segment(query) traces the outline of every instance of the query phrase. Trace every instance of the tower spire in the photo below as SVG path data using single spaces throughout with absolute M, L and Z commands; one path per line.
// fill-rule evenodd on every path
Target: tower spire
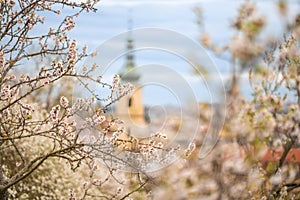
M 129 82 L 133 84 L 137 85 L 139 80 L 140 76 L 137 72 L 135 68 L 134 55 L 133 51 L 134 49 L 134 44 L 132 30 L 132 19 L 131 14 L 132 10 L 131 9 L 127 12 L 129 12 L 128 20 L 127 24 L 128 28 L 128 35 L 127 40 L 126 51 L 127 55 L 126 56 L 126 60 L 125 64 L 122 68 L 119 74 L 121 78 L 121 80 L 125 82 Z

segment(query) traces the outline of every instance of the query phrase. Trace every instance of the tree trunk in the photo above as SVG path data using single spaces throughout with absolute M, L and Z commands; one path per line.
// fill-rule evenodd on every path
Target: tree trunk
M 239 81 L 238 76 L 237 74 L 239 70 L 238 69 L 237 61 L 236 60 L 232 70 L 231 83 L 231 85 L 228 91 L 229 98 L 230 97 L 234 97 L 238 95 L 239 95 Z
M 237 96 L 239 93 L 239 91 L 238 78 L 236 74 L 237 73 L 233 73 L 232 78 L 231 87 L 229 91 L 229 95 L 235 97 L 233 96 Z

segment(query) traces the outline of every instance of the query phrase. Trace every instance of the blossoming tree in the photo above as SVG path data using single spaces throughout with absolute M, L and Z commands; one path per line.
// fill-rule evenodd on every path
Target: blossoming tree
M 137 144 L 133 147 L 132 143 L 138 141 L 134 138 L 127 136 L 119 120 L 112 117 L 108 118 L 105 114 L 106 109 L 120 98 L 132 91 L 133 87 L 129 84 L 121 84 L 117 75 L 113 79 L 112 84 L 102 83 L 101 74 L 97 77 L 93 77 L 91 73 L 96 66 L 85 67 L 81 72 L 75 65 L 88 55 L 84 46 L 80 51 L 75 40 L 68 37 L 68 32 L 75 27 L 75 19 L 83 12 L 92 12 L 96 11 L 95 5 L 99 0 L 90 0 L 83 2 L 64 0 L 55 1 L 41 0 L 20 1 L 10 0 L 0 0 L 0 131 L 0 199 L 62 199 L 69 195 L 72 200 L 76 197 L 75 192 L 83 198 L 91 197 L 114 198 L 122 193 L 123 189 L 116 186 L 125 184 L 119 181 L 115 173 L 116 169 L 112 167 L 111 163 L 131 164 L 113 155 L 115 150 L 138 151 L 140 150 L 138 145 L 143 146 L 144 153 L 147 154 L 147 148 L 153 150 L 154 146 L 150 144 Z M 62 90 L 59 84 L 66 84 L 70 78 L 74 82 L 81 83 L 90 94 L 91 98 L 76 98 Z M 90 90 L 88 83 L 99 85 L 99 88 L 108 88 L 111 92 L 106 99 L 102 99 Z M 42 26 L 47 20 L 46 16 L 58 17 L 61 21 L 56 27 Z M 92 193 L 92 186 L 99 188 L 112 180 L 117 184 L 102 192 Z M 146 182 L 139 181 L 133 190 L 129 184 L 123 199 L 141 188 Z M 100 159 L 108 167 L 99 173 L 99 163 L 95 159 Z M 73 174 L 71 170 L 78 171 L 76 181 L 72 178 Z M 58 98 L 56 102 L 48 103 L 50 98 Z M 83 186 L 80 195 L 78 189 L 83 182 Z M 42 92 L 51 90 L 51 88 L 56 88 L 55 92 Z M 82 170 L 78 169 L 82 165 L 86 166 Z M 56 56 L 49 62 L 44 61 Z M 43 31 L 36 29 L 43 27 Z M 34 60 L 39 62 L 32 64 Z M 63 92 L 64 96 L 58 96 Z M 70 195 L 68 189 L 71 189 Z

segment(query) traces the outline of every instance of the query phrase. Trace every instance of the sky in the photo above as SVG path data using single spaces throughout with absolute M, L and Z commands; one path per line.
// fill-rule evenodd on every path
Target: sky
M 211 34 L 214 40 L 223 43 L 229 40 L 233 33 L 230 29 L 230 25 L 237 13 L 236 8 L 244 1 L 234 0 L 228 0 L 226 1 L 218 0 L 135 0 L 102 0 L 97 4 L 98 12 L 80 16 L 77 21 L 77 27 L 73 30 L 73 35 L 89 44 L 92 49 L 98 45 L 103 41 L 128 29 L 127 20 L 130 15 L 133 20 L 133 28 L 139 28 L 152 27 L 170 29 L 181 33 L 196 40 L 199 35 L 199 30 L 195 20 L 197 20 L 193 10 L 195 6 L 199 5 L 203 8 L 205 25 L 206 30 Z M 269 0 L 263 0 L 256 3 L 260 13 L 266 16 L 269 24 L 265 31 L 279 36 L 281 34 L 277 27 L 274 33 L 274 24 L 281 23 L 277 11 L 275 1 Z M 300 7 L 295 4 L 294 8 L 289 8 L 293 11 L 289 15 L 293 15 Z
M 98 10 L 96 13 L 83 14 L 79 18 L 75 19 L 76 23 L 75 29 L 71 31 L 70 36 L 76 39 L 79 45 L 88 45 L 89 51 L 97 51 L 102 59 L 87 60 L 86 63 L 95 61 L 100 66 L 105 68 L 105 77 L 108 82 L 111 79 L 112 75 L 118 73 L 125 61 L 125 56 L 122 51 L 126 46 L 126 39 L 128 35 L 128 19 L 132 18 L 133 37 L 136 30 L 140 30 L 146 28 L 153 28 L 165 30 L 165 33 L 174 32 L 174 36 L 169 36 L 165 34 L 158 35 L 150 40 L 150 44 L 143 44 L 143 41 L 147 40 L 146 33 L 139 38 L 135 35 L 135 61 L 137 68 L 142 75 L 141 82 L 144 83 L 154 82 L 166 86 L 161 88 L 156 86 L 150 87 L 145 87 L 143 100 L 145 104 L 178 104 L 178 99 L 182 103 L 181 97 L 185 97 L 184 104 L 188 104 L 191 100 L 202 101 L 208 101 L 212 102 L 216 97 L 213 93 L 218 93 L 216 88 L 225 84 L 230 74 L 231 69 L 228 62 L 215 56 L 206 50 L 192 49 L 184 41 L 176 40 L 177 35 L 183 35 L 191 44 L 198 43 L 199 35 L 199 28 L 196 22 L 196 16 L 193 12 L 194 7 L 198 5 L 202 7 L 204 20 L 205 31 L 209 33 L 214 41 L 219 44 L 224 44 L 229 43 L 234 33 L 230 27 L 230 25 L 237 13 L 236 8 L 244 1 L 232 0 L 150 0 L 101 0 L 97 6 Z M 266 17 L 268 26 L 263 31 L 262 38 L 271 36 L 276 38 L 282 36 L 282 31 L 279 27 L 274 25 L 282 23 L 277 13 L 274 1 L 263 0 L 265 1 L 258 1 L 257 6 L 260 13 Z M 193 66 L 186 61 L 199 56 L 199 51 L 201 51 L 199 60 L 211 60 L 216 70 L 221 74 L 214 79 L 206 80 L 202 76 L 197 76 L 193 73 Z M 247 81 L 247 75 L 243 75 L 242 82 L 243 91 L 247 97 L 251 95 L 251 89 Z M 170 46 L 163 46 L 172 51 L 164 51 L 161 49 L 143 49 L 142 47 L 150 47 L 152 42 L 159 44 L 168 43 Z M 295 6 L 291 7 L 289 14 L 292 16 L 299 11 L 299 4 L 293 1 Z M 178 49 L 185 49 L 184 56 L 187 60 L 181 57 L 183 55 L 173 54 Z M 112 61 L 108 66 L 103 66 L 106 54 Z M 117 52 L 120 54 L 113 58 L 109 57 L 109 51 L 112 55 Z M 110 44 L 106 48 L 102 48 L 106 43 Z M 181 75 L 182 79 L 178 78 L 177 75 Z M 150 71 L 146 69 L 154 69 Z

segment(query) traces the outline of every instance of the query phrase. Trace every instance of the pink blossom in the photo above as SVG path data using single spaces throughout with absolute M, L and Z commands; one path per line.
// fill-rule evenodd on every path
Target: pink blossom
M 67 98 L 63 96 L 60 98 L 60 104 L 63 108 L 67 108 L 69 104 L 69 102 Z

